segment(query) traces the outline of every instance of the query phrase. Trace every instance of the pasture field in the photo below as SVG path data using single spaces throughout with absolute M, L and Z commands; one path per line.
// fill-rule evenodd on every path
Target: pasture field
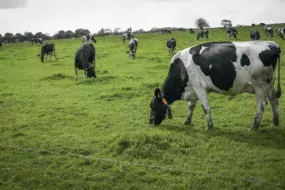
M 148 124 L 150 112 L 149 104 L 155 88 L 161 86 L 167 76 L 170 60 L 166 45 L 167 38 L 173 36 L 177 41 L 177 50 L 205 42 L 206 40 L 196 41 L 196 35 L 190 35 L 188 31 L 184 32 L 176 31 L 172 35 L 159 33 L 134 35 L 139 41 L 136 60 L 128 60 L 127 43 L 122 45 L 121 36 L 113 36 L 96 38 L 96 65 L 98 79 L 94 80 L 85 79 L 83 71 L 79 72 L 78 82 L 74 81 L 74 58 L 76 50 L 81 45 L 81 39 L 59 40 L 54 41 L 58 58 L 58 62 L 41 63 L 37 55 L 40 51 L 41 46 L 27 43 L 4 45 L 0 50 L 0 189 L 162 189 L 285 189 L 285 46 L 285 41 L 276 37 L 272 38 L 282 47 L 281 83 L 283 94 L 279 100 L 280 109 L 280 127 L 272 127 L 272 113 L 270 104 L 266 107 L 259 131 L 249 131 L 256 112 L 255 96 L 248 94 L 239 95 L 230 100 L 224 96 L 216 94 L 209 94 L 211 105 L 214 130 L 205 131 L 206 118 L 199 102 L 194 112 L 192 124 L 188 126 L 182 126 L 187 114 L 187 101 L 176 101 L 172 108 L 173 120 L 166 119 L 160 126 L 153 127 Z M 209 41 L 228 41 L 227 34 L 219 29 L 210 29 Z M 250 27 L 239 28 L 238 41 L 248 41 Z M 264 36 L 263 30 L 259 29 L 263 40 Z

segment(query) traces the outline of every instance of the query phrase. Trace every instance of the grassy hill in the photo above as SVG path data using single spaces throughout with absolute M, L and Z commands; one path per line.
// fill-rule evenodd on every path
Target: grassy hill
M 113 36 L 97 38 L 96 50 L 97 80 L 84 79 L 84 72 L 80 70 L 78 81 L 74 81 L 74 58 L 76 50 L 81 45 L 81 39 L 54 41 L 58 58 L 58 62 L 41 63 L 37 55 L 40 51 L 41 46 L 28 43 L 2 45 L 0 52 L 0 189 L 159 189 L 285 189 L 285 94 L 279 99 L 280 111 L 280 127 L 273 127 L 271 105 L 266 107 L 259 131 L 255 132 L 249 131 L 256 111 L 255 96 L 248 94 L 239 95 L 231 100 L 224 96 L 216 94 L 209 94 L 212 111 L 212 117 L 215 128 L 211 131 L 205 131 L 206 120 L 199 102 L 193 116 L 193 120 L 191 126 L 182 126 L 187 114 L 187 103 L 183 101 L 176 101 L 172 108 L 174 119 L 167 119 L 158 127 L 152 127 L 148 124 L 150 111 L 149 104 L 155 88 L 161 86 L 168 73 L 170 58 L 166 46 L 167 37 L 173 36 L 177 41 L 177 50 L 205 42 L 208 40 L 196 41 L 196 34 L 192 35 L 188 32 L 175 32 L 171 35 L 158 33 L 150 34 L 138 34 L 139 44 L 136 60 L 128 60 L 127 43 L 123 44 L 120 36 Z M 276 37 L 276 32 L 275 37 L 270 39 L 279 43 L 283 50 L 281 77 L 282 88 L 285 92 L 285 40 Z M 226 33 L 220 29 L 210 29 L 209 41 L 228 41 Z M 237 41 L 248 41 L 250 27 L 238 28 L 239 33 Z M 261 32 L 263 41 L 265 39 L 263 30 L 257 27 Z

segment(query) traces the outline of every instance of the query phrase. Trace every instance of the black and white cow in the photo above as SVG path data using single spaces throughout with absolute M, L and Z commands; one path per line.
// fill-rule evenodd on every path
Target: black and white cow
M 92 78 L 92 77 L 96 78 L 95 67 L 95 47 L 93 46 L 94 45 L 89 43 L 85 43 L 81 45 L 77 51 L 75 57 L 75 80 L 79 79 L 78 78 L 78 70 L 84 70 L 84 71 L 86 78 Z
M 130 59 L 134 59 L 133 58 L 135 59 L 136 56 L 136 52 L 138 47 L 138 40 L 136 38 L 132 37 L 129 43 L 129 51 L 126 53 L 130 53 L 129 54 Z
M 204 36 L 207 40 L 208 38 L 209 31 L 206 29 L 199 29 L 198 31 L 197 40 L 201 39 L 199 38 L 204 38 Z
M 194 34 L 195 33 L 193 29 L 191 28 L 190 27 L 189 32 L 190 34 Z
M 36 44 L 39 43 L 42 45 L 43 40 L 41 39 L 43 38 L 32 38 L 31 40 L 32 46 L 35 42 Z
M 166 43 L 170 56 L 173 56 L 176 46 L 176 40 L 174 38 L 170 38 L 166 41 L 168 42 Z
M 284 39 L 285 33 L 285 28 L 279 28 L 278 31 L 278 36 L 282 38 L 283 39 Z
M 273 33 L 274 35 L 274 31 L 275 27 L 268 26 L 264 26 L 264 30 L 266 34 L 266 39 L 267 37 L 267 36 L 274 37 Z
M 218 42 L 206 43 L 184 49 L 175 54 L 172 58 L 168 75 L 165 80 L 161 90 L 159 88 L 155 89 L 154 96 L 150 103 L 151 113 L 149 123 L 155 125 L 159 125 L 164 119 L 167 112 L 169 118 L 172 118 L 171 109 L 171 105 L 177 100 L 183 99 L 188 101 L 188 115 L 184 123 L 186 125 L 191 124 L 192 114 L 198 100 L 200 100 L 207 119 L 207 125 L 206 129 L 211 129 L 213 125 L 211 117 L 210 106 L 209 100 L 207 94 L 213 92 L 230 96 L 234 96 L 243 93 L 254 93 L 256 97 L 257 111 L 251 130 L 257 130 L 258 128 L 268 99 L 272 105 L 273 111 L 273 122 L 276 127 L 279 123 L 278 104 L 278 99 L 281 95 L 280 76 L 280 61 L 281 49 L 277 43 L 270 41 L 250 41 L 248 42 Z M 274 88 L 275 74 L 276 68 L 278 71 L 277 93 Z
M 162 34 L 169 33 L 167 34 L 172 34 L 171 30 L 169 29 L 162 29 L 161 32 L 162 30 Z
M 2 41 L 0 39 L 0 49 L 2 46 Z
M 90 43 L 94 42 L 94 43 L 98 42 L 96 41 L 93 35 L 86 35 L 82 36 L 82 43 L 90 42 Z
M 49 61 L 51 61 L 51 56 L 54 55 L 55 59 L 56 60 L 57 60 L 56 56 L 55 47 L 53 43 L 47 43 L 43 45 L 41 49 L 41 53 L 36 56 L 39 56 L 42 63 L 43 61 L 44 63 L 44 57 L 46 54 L 46 63 L 47 61 L 48 54 L 50 57 Z
M 130 40 L 133 35 L 132 34 L 128 32 L 129 33 L 126 33 L 122 34 L 122 41 L 124 44 L 126 39 Z
M 238 32 L 235 28 L 231 27 L 227 27 L 229 28 L 226 28 L 226 32 L 228 35 L 228 37 L 234 37 L 236 40 Z
M 252 30 L 250 33 L 250 38 L 253 40 L 260 40 L 260 34 L 258 30 Z

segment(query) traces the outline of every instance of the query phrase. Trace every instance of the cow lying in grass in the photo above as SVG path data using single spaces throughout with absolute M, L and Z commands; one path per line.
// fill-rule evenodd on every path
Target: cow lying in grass
M 171 105 L 177 100 L 183 99 L 188 101 L 188 115 L 184 123 L 188 126 L 191 122 L 193 112 L 198 100 L 200 100 L 207 119 L 207 130 L 213 128 L 213 123 L 211 118 L 210 105 L 207 94 L 210 92 L 233 96 L 243 93 L 251 93 L 256 95 L 257 111 L 251 130 L 257 130 L 258 128 L 268 99 L 270 101 L 273 111 L 273 124 L 277 126 L 279 124 L 278 103 L 278 99 L 281 95 L 280 76 L 280 61 L 281 49 L 277 43 L 270 41 L 251 41 L 249 42 L 217 42 L 207 43 L 184 49 L 175 54 L 172 58 L 168 75 L 161 89 L 155 89 L 154 96 L 150 103 L 151 113 L 149 123 L 155 125 L 159 125 L 164 119 L 168 110 L 168 117 L 172 119 L 171 109 Z M 274 88 L 275 77 L 274 73 L 277 67 L 278 73 L 277 93 Z

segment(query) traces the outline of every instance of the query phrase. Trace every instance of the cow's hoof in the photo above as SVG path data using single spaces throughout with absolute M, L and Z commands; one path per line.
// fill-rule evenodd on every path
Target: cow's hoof
M 257 131 L 259 129 L 256 127 L 252 127 L 251 126 L 250 131 Z
M 191 124 L 191 120 L 186 120 L 184 123 L 184 125 L 190 125 Z
M 174 117 L 172 115 L 168 115 L 168 118 L 171 119 Z
M 213 126 L 208 126 L 207 128 L 206 126 L 206 131 L 212 130 L 213 128 Z
M 279 126 L 279 118 L 278 117 L 274 117 L 273 120 L 273 125 L 275 126 Z

